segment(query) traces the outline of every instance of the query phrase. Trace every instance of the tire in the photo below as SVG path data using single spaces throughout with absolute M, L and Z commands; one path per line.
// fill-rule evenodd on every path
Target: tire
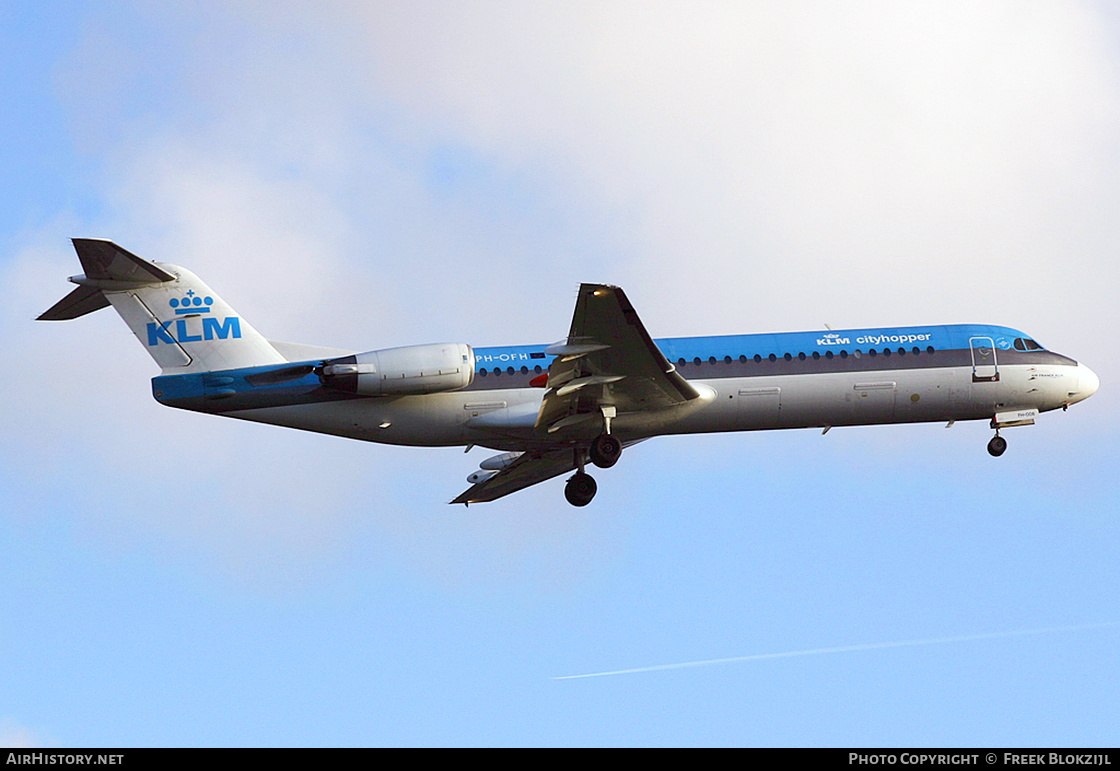
M 585 473 L 579 472 L 568 480 L 565 487 L 565 497 L 571 505 L 579 507 L 588 505 L 594 497 L 597 491 L 597 484 L 591 476 Z
M 622 444 L 615 436 L 608 434 L 600 434 L 592 443 L 590 449 L 590 458 L 593 464 L 600 468 L 609 468 L 617 463 L 622 451 Z

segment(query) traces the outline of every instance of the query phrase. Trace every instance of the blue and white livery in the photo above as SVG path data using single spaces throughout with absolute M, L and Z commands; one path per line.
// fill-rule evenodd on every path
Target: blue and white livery
M 451 502 L 486 502 L 573 470 L 564 490 L 568 502 L 581 507 L 591 502 L 597 487 L 585 466 L 613 467 L 625 447 L 657 435 L 898 423 L 988 420 L 995 432 L 987 449 L 995 457 L 1007 449 L 1001 428 L 1032 424 L 1038 415 L 1081 401 L 1096 392 L 1100 380 L 1087 366 L 1048 350 L 1017 329 L 986 325 L 942 325 L 794 333 L 651 339 L 621 288 L 602 284 L 582 284 L 567 336 L 554 344 L 476 348 L 464 343 L 441 343 L 361 352 L 269 341 L 191 272 L 170 264 L 147 262 L 105 239 L 73 239 L 85 274 L 69 279 L 79 286 L 39 318 L 46 320 L 72 319 L 112 304 L 162 370 L 152 381 L 154 398 L 168 406 L 383 443 L 418 446 L 485 446 L 499 451 L 467 478 L 471 486 Z

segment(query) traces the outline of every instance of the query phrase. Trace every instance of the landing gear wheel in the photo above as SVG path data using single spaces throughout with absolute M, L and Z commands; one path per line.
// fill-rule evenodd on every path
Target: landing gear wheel
M 565 496 L 570 505 L 581 507 L 590 503 L 597 491 L 597 484 L 591 476 L 583 472 L 578 472 L 568 480 L 565 487 Z
M 601 468 L 608 468 L 616 464 L 622 452 L 621 442 L 614 435 L 604 433 L 598 436 L 592 443 L 590 449 L 590 458 L 593 464 Z
M 997 457 L 1001 456 L 1007 448 L 1007 441 L 998 435 L 996 435 L 988 442 L 987 449 L 990 455 Z

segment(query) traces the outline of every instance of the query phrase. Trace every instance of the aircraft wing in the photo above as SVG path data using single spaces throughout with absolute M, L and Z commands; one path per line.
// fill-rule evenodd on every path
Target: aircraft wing
M 604 410 L 617 414 L 663 410 L 697 399 L 702 395 L 679 374 L 653 341 L 621 288 L 603 284 L 581 284 L 568 338 L 546 349 L 546 353 L 556 355 L 549 369 L 546 390 L 536 424 L 538 431 L 562 435 L 577 432 L 594 436 L 602 431 Z
M 575 468 L 574 450 L 568 446 L 552 450 L 527 452 L 493 476 L 474 485 L 450 502 L 466 504 L 491 501 L 562 474 Z
M 703 394 L 678 373 L 653 342 L 621 288 L 603 284 L 581 284 L 568 338 L 547 348 L 544 353 L 555 356 L 547 373 L 546 390 L 535 423 L 536 438 L 528 442 L 523 455 L 488 478 L 478 482 L 451 502 L 458 503 L 488 502 L 575 469 L 579 453 L 585 459 L 589 442 L 604 431 L 607 420 L 635 413 L 646 414 L 675 409 L 695 400 L 706 401 Z M 642 440 L 631 438 L 624 444 Z

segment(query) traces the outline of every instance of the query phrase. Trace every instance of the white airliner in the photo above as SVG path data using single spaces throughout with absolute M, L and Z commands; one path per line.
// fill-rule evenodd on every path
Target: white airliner
M 464 343 L 441 343 L 359 352 L 267 340 L 192 273 L 175 265 L 145 261 L 105 239 L 73 239 L 85 274 L 69 279 L 79 286 L 39 318 L 46 320 L 72 319 L 112 304 L 163 371 L 152 380 L 155 399 L 173 407 L 383 443 L 418 446 L 481 446 L 500 451 L 468 477 L 471 486 L 452 503 L 488 502 L 572 470 L 564 495 L 575 506 L 588 505 L 598 488 L 585 466 L 611 467 L 618 461 L 623 448 L 657 435 L 898 423 L 988 420 L 995 431 L 987 450 L 998 457 L 1007 447 L 1001 428 L 1032 424 L 1039 413 L 1064 408 L 1095 393 L 1100 380 L 1087 366 L 1048 350 L 1018 330 L 988 325 L 946 325 L 816 332 L 651 339 L 621 288 L 602 284 L 581 284 L 568 337 L 554 344 L 475 348 Z

